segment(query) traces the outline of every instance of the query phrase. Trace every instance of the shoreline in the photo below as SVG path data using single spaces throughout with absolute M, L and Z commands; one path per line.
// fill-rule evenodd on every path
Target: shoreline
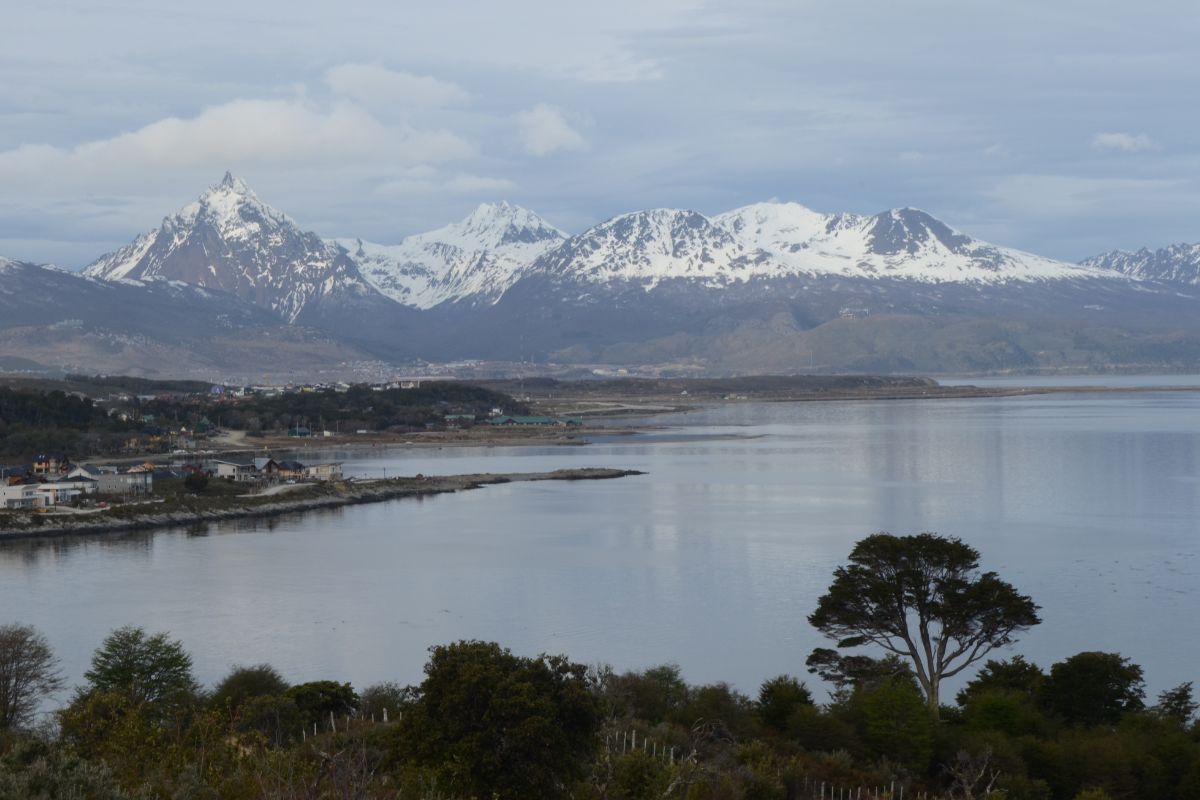
M 736 398 L 696 393 L 685 398 L 656 395 L 624 397 L 618 395 L 562 398 L 549 401 L 530 398 L 538 410 L 565 416 L 581 416 L 586 420 L 611 422 L 609 426 L 592 424 L 565 431 L 559 427 L 489 428 L 485 426 L 449 431 L 396 433 L 348 434 L 300 439 L 278 435 L 250 438 L 240 431 L 232 438 L 214 442 L 210 452 L 213 457 L 255 454 L 300 454 L 313 451 L 340 450 L 363 455 L 378 450 L 520 447 L 585 447 L 592 436 L 631 436 L 658 428 L 650 424 L 622 424 L 623 420 L 643 419 L 688 412 L 715 406 L 755 403 L 868 402 L 1007 398 L 1059 394 L 1183 393 L 1200 391 L 1200 386 L 1183 385 L 1136 387 L 1059 386 L 1006 386 L 940 385 L 919 388 L 813 392 L 759 392 Z M 142 462 L 169 463 L 180 456 L 157 454 L 116 458 L 99 456 L 88 459 L 122 463 Z M 579 408 L 580 403 L 594 408 Z
M 281 454 L 301 455 L 316 451 L 341 450 L 358 455 L 380 450 L 519 447 L 584 447 L 592 436 L 630 436 L 657 429 L 656 425 L 624 423 L 719 406 L 764 403 L 855 402 L 1007 398 L 1059 394 L 1086 394 L 1090 395 L 1200 392 L 1200 385 L 1110 386 L 990 386 L 925 384 L 909 386 L 805 391 L 789 390 L 759 390 L 737 395 L 698 391 L 683 397 L 658 393 L 637 394 L 600 392 L 541 398 L 535 396 L 526 398 L 539 412 L 561 416 L 577 416 L 591 422 L 575 428 L 541 427 L 493 428 L 487 425 L 438 431 L 382 432 L 298 438 L 277 433 L 251 437 L 243 431 L 226 431 L 202 449 L 181 453 L 149 453 L 137 455 L 87 455 L 80 463 L 101 462 L 116 464 L 150 463 L 165 465 L 196 459 Z
M 277 517 L 281 515 L 473 490 L 487 486 L 521 482 L 603 480 L 646 474 L 642 471 L 607 468 L 570 468 L 545 472 L 523 473 L 485 473 L 430 477 L 408 477 L 307 487 L 304 497 L 289 497 L 285 494 L 274 495 L 240 496 L 219 507 L 159 510 L 119 517 L 112 516 L 100 521 L 91 521 L 92 515 L 26 515 L 29 520 L 39 520 L 37 524 L 13 528 L 0 528 L 0 542 L 157 529 L 236 519 Z M 80 520 L 86 521 L 64 524 L 65 520 Z

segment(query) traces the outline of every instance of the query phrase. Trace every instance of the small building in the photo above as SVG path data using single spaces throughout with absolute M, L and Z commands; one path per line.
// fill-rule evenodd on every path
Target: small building
M 218 460 L 211 463 L 214 473 L 217 477 L 238 482 L 253 482 L 259 480 L 259 474 L 253 462 L 239 462 Z
M 38 493 L 38 484 L 18 484 L 16 485 L 0 485 L 0 508 L 11 510 L 33 509 L 37 507 L 41 499 Z
M 296 426 L 288 429 L 288 437 L 309 438 L 312 434 L 311 430 L 307 427 L 301 426 Z
M 126 495 L 150 495 L 153 491 L 154 470 L 137 470 L 131 469 L 127 471 L 101 474 L 97 480 L 98 491 L 103 494 Z
M 269 480 L 273 480 L 280 477 L 280 465 L 275 459 L 268 457 L 258 457 L 253 460 L 254 467 L 258 474 L 258 477 Z
M 36 476 L 41 476 L 65 474 L 70 471 L 71 465 L 69 459 L 64 453 L 51 453 L 49 454 L 40 454 L 35 457 L 31 465 L 31 472 Z
M 96 465 L 88 464 L 75 467 L 66 476 L 67 480 L 92 481 L 98 493 L 116 495 L 147 495 L 152 494 L 155 465 L 148 462 L 125 469 L 109 465 Z
M 343 479 L 342 466 L 341 462 L 333 462 L 329 463 L 308 465 L 304 469 L 305 477 L 315 480 L 324 481 L 339 481 Z
M 25 482 L 29 475 L 29 468 L 19 465 L 12 465 L 10 466 L 0 466 L 0 486 L 19 484 Z
M 278 477 L 283 480 L 296 480 L 306 478 L 306 469 L 304 465 L 297 461 L 288 460 L 278 461 Z
M 97 493 L 98 485 L 96 481 L 86 478 L 62 478 L 57 480 L 43 482 L 37 485 L 37 491 L 42 500 L 42 505 L 47 507 L 69 503 L 82 495 Z

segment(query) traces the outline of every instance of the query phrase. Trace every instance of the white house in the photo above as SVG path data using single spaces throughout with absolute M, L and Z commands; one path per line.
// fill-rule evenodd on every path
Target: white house
M 217 477 L 232 480 L 236 482 L 254 482 L 260 478 L 260 473 L 253 462 L 238 462 L 217 460 L 210 463 L 210 467 L 214 470 Z
M 153 474 L 151 470 L 137 467 L 126 470 L 121 470 L 114 466 L 102 465 L 84 465 L 75 468 L 66 476 L 70 479 L 90 479 L 96 482 L 96 490 L 103 494 L 124 495 L 128 494 L 149 495 L 153 490 Z
M 0 486 L 0 508 L 11 509 L 24 509 L 47 508 L 62 504 L 70 503 L 81 495 L 94 493 L 96 489 L 96 481 L 85 478 L 78 478 L 32 484 L 22 484 L 10 486 Z
M 31 509 L 39 506 L 42 498 L 38 495 L 38 484 L 23 484 L 11 486 L 0 485 L 0 507 L 7 509 Z

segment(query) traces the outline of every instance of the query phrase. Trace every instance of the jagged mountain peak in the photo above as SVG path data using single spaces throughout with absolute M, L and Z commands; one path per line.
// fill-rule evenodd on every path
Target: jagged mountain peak
M 1115 250 L 1092 257 L 1081 262 L 1084 266 L 1117 272 L 1132 278 L 1193 286 L 1200 285 L 1200 244 L 1178 243 L 1155 249 L 1144 247 L 1134 252 Z
M 333 240 L 349 251 L 366 280 L 382 293 L 403 304 L 423 308 L 456 301 L 492 303 L 525 274 L 538 257 L 557 246 L 568 237 L 529 209 L 503 201 L 498 203 L 482 203 L 462 220 L 425 233 L 409 236 L 396 245 L 380 245 L 360 240 Z
M 294 321 L 312 300 L 332 295 L 363 295 L 371 292 L 345 251 L 302 229 L 286 215 L 261 201 L 245 181 L 226 172 L 223 178 L 175 214 L 165 218 L 160 227 L 137 238 L 131 245 L 101 258 L 83 270 L 86 276 L 108 280 L 168 280 L 229 292 Z
M 190 225 L 201 219 L 211 223 L 220 229 L 222 233 L 246 236 L 253 235 L 263 228 L 295 224 L 294 220 L 282 212 L 264 203 L 244 180 L 227 171 L 220 182 L 209 187 L 193 203 L 186 205 L 176 216 L 176 224 Z
M 498 203 L 483 202 L 460 222 L 426 234 L 417 234 L 426 237 L 440 236 L 444 240 L 456 239 L 468 248 L 481 249 L 492 249 L 508 244 L 530 243 L 565 239 L 566 235 L 533 212 L 521 206 L 502 201 Z

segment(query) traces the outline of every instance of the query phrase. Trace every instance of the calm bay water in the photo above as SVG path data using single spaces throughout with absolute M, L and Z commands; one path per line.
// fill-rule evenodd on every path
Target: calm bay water
M 108 630 L 128 623 L 171 632 L 192 651 L 200 677 L 211 684 L 234 663 L 272 662 L 294 681 L 332 677 L 362 686 L 384 680 L 417 682 L 430 645 L 466 638 L 497 640 L 519 653 L 562 652 L 584 662 L 606 661 L 621 669 L 677 661 L 691 682 L 726 680 L 751 693 L 763 679 L 784 672 L 803 675 L 806 653 L 823 642 L 804 620 L 855 541 L 873 531 L 932 531 L 959 536 L 982 551 L 984 564 L 1042 604 L 1045 623 L 1023 637 L 1016 650 L 1044 665 L 1084 649 L 1116 650 L 1144 665 L 1152 691 L 1200 677 L 1200 593 L 1200 393 L 1147 393 L 914 402 L 743 404 L 653 419 L 659 429 L 642 436 L 603 438 L 591 446 L 387 451 L 371 458 L 348 456 L 347 471 L 363 476 L 540 470 L 583 465 L 638 468 L 650 474 L 613 481 L 503 485 L 459 494 L 275 519 L 102 538 L 0 544 L 0 619 L 34 623 L 48 635 L 75 680 Z

